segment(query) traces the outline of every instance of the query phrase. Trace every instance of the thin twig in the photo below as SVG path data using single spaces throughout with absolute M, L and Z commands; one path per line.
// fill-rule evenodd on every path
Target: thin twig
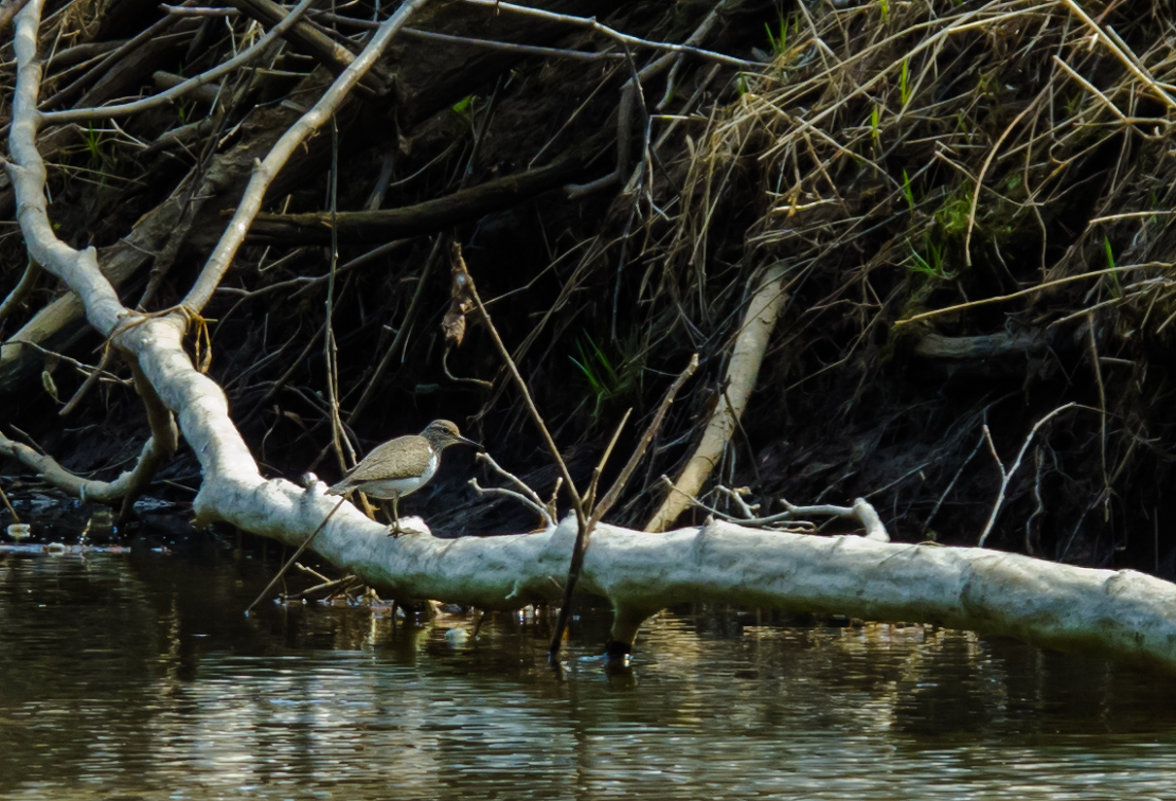
M 452 349 L 447 346 L 444 350 L 442 356 L 442 364 L 444 375 L 453 382 L 459 384 L 463 383 L 470 384 L 480 389 L 487 390 L 493 389 L 493 382 L 473 377 L 454 376 L 448 364 L 448 356 Z
M 1047 95 L 1052 86 L 1046 85 L 1025 108 L 1021 110 L 1005 128 L 989 151 L 975 179 L 964 240 L 965 266 L 972 267 L 971 249 L 970 245 L 975 224 L 976 213 L 983 184 L 984 177 L 1006 139 L 1023 119 L 1036 108 L 1037 104 Z
M 338 588 L 345 593 L 359 584 L 354 574 L 349 574 L 337 579 L 328 579 L 317 571 L 298 563 L 298 569 L 320 579 L 320 583 L 307 588 L 297 593 L 284 597 L 289 598 L 304 598 L 314 593 Z
M 57 413 L 62 417 L 69 416 L 103 375 L 114 375 L 107 372 L 107 368 L 111 357 L 112 348 L 108 346 L 104 348 L 98 364 L 93 368 L 88 368 L 88 372 L 84 381 L 70 399 Z
M 343 495 L 318 526 L 307 539 L 303 541 L 299 547 L 250 605 L 244 610 L 247 616 L 254 608 L 272 589 L 296 560 L 309 546 L 346 499 Z
M 548 506 L 536 492 L 518 477 L 498 464 L 490 454 L 484 451 L 480 451 L 475 456 L 475 460 L 487 462 L 492 470 L 514 485 L 528 498 L 529 502 L 544 508 L 553 513 L 554 509 Z
M 325 575 L 311 567 L 300 563 L 295 565 L 295 566 L 300 572 L 308 574 L 317 579 L 324 582 L 331 581 Z M 308 590 L 315 588 L 308 588 Z
M 752 520 L 756 518 L 756 512 L 760 508 L 760 504 L 749 504 L 744 500 L 744 496 L 750 493 L 749 487 L 742 487 L 734 489 L 721 485 L 716 485 L 715 490 L 720 494 L 726 496 L 737 505 L 744 519 Z
M 757 70 L 765 66 L 760 62 L 750 61 L 688 45 L 647 40 L 621 32 L 599 22 L 594 18 L 578 17 L 515 4 L 498 0 L 463 0 L 466 4 L 495 9 L 496 14 L 499 10 L 592 29 L 624 44 L 677 53 L 689 54 L 739 68 Z
M 1123 265 L 1076 274 L 1048 281 L 1010 293 L 948 306 L 913 315 L 896 321 L 893 326 L 898 327 L 922 320 L 988 304 L 1003 302 L 1025 296 L 1051 288 L 1073 282 L 1132 270 L 1174 267 L 1172 262 L 1153 262 L 1139 264 Z
M 7 495 L 4 491 L 2 486 L 0 486 L 0 500 L 13 518 L 13 522 L 20 525 L 22 522 L 18 514 L 12 505 Z
M 545 506 L 534 501 L 524 493 L 503 487 L 482 487 L 475 477 L 467 483 L 480 495 L 499 495 L 512 498 L 535 511 L 544 522 L 545 527 L 553 527 L 556 523 Z
M 660 403 L 658 408 L 629 459 L 607 493 L 591 511 L 590 523 L 595 524 L 611 509 L 659 430 L 676 395 L 684 384 L 695 372 L 699 364 L 699 354 L 694 353 L 686 366 L 667 390 Z
M 1105 94 L 1078 73 L 1064 61 L 1055 54 L 1051 57 L 1055 64 L 1061 68 L 1085 89 L 1102 101 L 1109 111 L 1123 122 L 1127 122 L 1128 118 Z
M 615 428 L 612 436 L 593 471 L 587 492 L 584 497 L 586 508 L 591 509 L 594 503 L 600 477 L 632 412 L 632 407 L 625 411 L 620 422 Z
M 338 159 L 339 143 L 337 119 L 331 118 L 331 167 L 328 181 L 329 191 L 329 212 L 331 216 L 328 278 L 324 302 L 324 322 L 323 355 L 332 446 L 341 465 L 345 467 L 348 458 L 354 460 L 355 456 L 349 441 L 344 449 L 346 430 L 340 414 L 338 375 L 338 351 L 334 326 L 339 261 L 338 230 L 335 219 L 338 209 L 338 180 L 339 168 Z
M 469 295 L 487 328 L 492 340 L 520 393 L 529 413 L 566 483 L 568 492 L 571 497 L 577 520 L 582 524 L 586 519 L 581 496 L 576 489 L 569 470 L 543 419 L 536 406 L 527 386 L 497 330 L 482 300 L 477 292 L 476 286 L 465 264 L 460 246 L 454 241 L 451 245 L 451 257 L 454 263 L 455 279 Z
M 461 291 L 467 292 L 481 316 L 494 344 L 514 381 L 531 416 L 566 483 L 567 492 L 571 498 L 577 525 L 577 533 L 570 562 L 568 578 L 565 588 L 565 601 L 560 610 L 554 635 L 549 650 L 549 659 L 554 659 L 557 655 L 570 610 L 570 602 L 590 532 L 590 525 L 582 499 L 576 488 L 569 470 L 542 417 L 537 408 L 526 384 L 496 329 L 469 273 L 462 256 L 460 245 L 453 241 L 451 245 L 451 256 L 455 282 Z

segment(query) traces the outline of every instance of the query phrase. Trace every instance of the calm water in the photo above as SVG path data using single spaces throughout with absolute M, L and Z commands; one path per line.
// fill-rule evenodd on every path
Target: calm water
M 1168 678 L 956 632 L 875 626 L 858 629 L 773 627 L 730 615 L 665 614 L 648 625 L 630 672 L 608 672 L 595 656 L 608 622 L 604 616 L 580 622 L 558 672 L 546 665 L 543 626 L 505 616 L 488 621 L 476 641 L 452 646 L 444 631 L 470 622 L 454 618 L 417 630 L 362 608 L 267 608 L 248 620 L 241 612 L 267 578 L 254 562 L 144 554 L 116 556 L 0 556 L 0 797 L 7 799 L 668 799 L 1176 799 L 1176 695 Z

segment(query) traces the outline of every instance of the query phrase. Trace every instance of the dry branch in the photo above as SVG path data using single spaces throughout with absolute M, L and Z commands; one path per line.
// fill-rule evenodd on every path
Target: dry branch
M 36 284 L 37 279 L 41 272 L 39 266 L 30 262 L 23 271 L 17 283 L 0 304 L 0 322 L 11 315 L 26 300 Z
M 356 56 L 348 49 L 332 39 L 320 30 L 300 20 L 282 35 L 287 39 L 315 57 L 336 75 L 342 74 L 355 60 Z M 287 9 L 271 0 L 230 0 L 236 8 L 265 25 L 276 26 L 289 16 Z M 385 95 L 391 90 L 392 78 L 382 66 L 377 64 L 360 80 L 360 85 L 378 95 Z
M 180 304 L 190 313 L 199 313 L 209 301 L 244 240 L 250 225 L 259 212 L 267 190 L 278 174 L 302 143 L 330 119 L 362 77 L 375 63 L 398 31 L 427 0 L 406 0 L 375 32 L 362 51 L 346 68 L 312 107 L 301 116 L 296 123 L 286 130 L 263 160 L 255 165 L 254 173 L 231 220 L 197 280 Z
M 768 342 L 785 299 L 785 269 L 778 265 L 766 270 L 747 305 L 747 310 L 734 343 L 725 381 L 725 389 L 708 422 L 700 442 L 660 507 L 645 526 L 645 531 L 662 531 L 669 527 L 690 504 L 690 499 L 698 495 L 704 483 L 717 464 L 731 436 L 735 432 L 755 384 Z
M 14 459 L 51 485 L 83 500 L 89 500 L 112 505 L 129 498 L 133 498 L 151 479 L 160 465 L 164 463 L 172 452 L 154 438 L 148 438 L 142 447 L 134 469 L 122 472 L 119 476 L 110 481 L 87 479 L 67 469 L 53 458 L 0 434 L 0 455 Z
M 59 111 L 41 112 L 41 124 L 45 125 L 126 116 L 169 103 L 195 92 L 242 66 L 258 58 L 267 51 L 271 42 L 293 26 L 314 0 L 301 0 L 290 12 L 284 12 L 271 29 L 250 47 L 204 73 L 178 82 L 157 94 L 131 102 L 107 106 L 75 108 Z
M 979 335 L 950 337 L 934 333 L 928 333 L 920 337 L 912 349 L 915 355 L 929 359 L 955 361 L 983 360 L 1013 356 L 1025 356 L 1045 349 L 1051 342 L 1044 331 L 1029 331 L 1015 334 L 1007 332 Z
M 250 230 L 249 240 L 287 244 L 325 244 L 331 241 L 332 227 L 342 241 L 354 243 L 381 242 L 394 238 L 424 235 L 519 203 L 560 185 L 582 169 L 583 159 L 572 155 L 547 166 L 489 180 L 477 186 L 456 191 L 449 195 L 394 209 L 284 214 L 258 213 Z

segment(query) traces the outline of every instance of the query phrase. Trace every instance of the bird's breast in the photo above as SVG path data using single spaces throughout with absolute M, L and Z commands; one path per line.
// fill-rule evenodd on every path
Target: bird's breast
M 381 499 L 390 499 L 396 497 L 402 497 L 413 492 L 432 478 L 439 466 L 439 454 L 434 452 L 426 462 L 423 472 L 413 475 L 390 476 L 378 478 L 370 478 L 355 482 L 354 486 L 369 496 Z

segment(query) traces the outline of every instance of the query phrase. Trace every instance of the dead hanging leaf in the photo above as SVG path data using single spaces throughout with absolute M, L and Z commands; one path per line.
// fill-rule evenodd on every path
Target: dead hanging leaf
M 60 403 L 58 390 L 51 374 L 48 370 L 43 370 L 41 374 L 41 379 L 42 385 L 46 392 L 52 399 L 56 403 Z
M 447 346 L 454 347 L 460 346 L 464 337 L 466 326 L 465 316 L 459 305 L 452 301 L 442 321 L 442 326 Z
M 207 374 L 211 366 L 212 353 L 210 332 L 207 319 L 198 314 L 190 314 L 190 324 L 194 326 L 194 363 L 198 371 L 202 374 Z
M 466 329 L 466 316 L 475 306 L 470 290 L 470 278 L 458 244 L 454 241 L 451 245 L 451 299 L 449 307 L 442 321 L 442 325 L 447 347 L 459 347 L 462 343 Z
M 305 431 L 307 428 L 304 418 L 296 412 L 282 409 L 275 403 L 272 408 L 275 415 L 289 420 Z

